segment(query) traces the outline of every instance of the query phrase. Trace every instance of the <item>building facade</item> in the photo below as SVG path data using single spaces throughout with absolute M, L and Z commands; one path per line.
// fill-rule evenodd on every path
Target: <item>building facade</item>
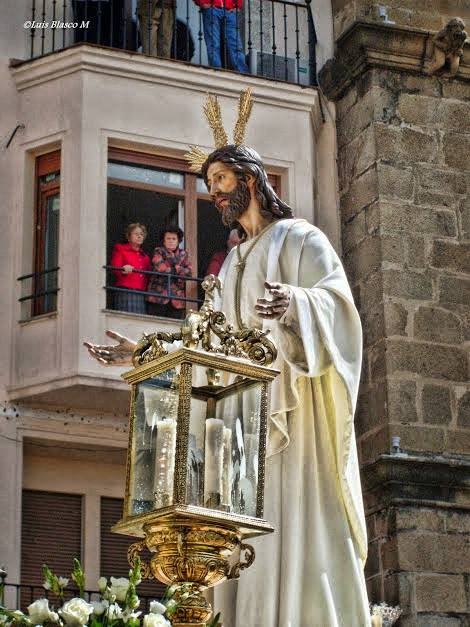
M 463 626 L 470 620 L 469 575 L 469 444 L 468 323 L 470 312 L 468 251 L 469 243 L 470 48 L 466 45 L 457 77 L 427 76 L 433 36 L 455 14 L 470 19 L 470 3 L 429 0 L 421 8 L 406 0 L 382 2 L 339 0 L 304 3 L 246 1 L 237 21 L 250 72 L 246 74 L 209 67 L 198 8 L 178 2 L 176 16 L 191 35 L 194 55 L 175 51 L 171 59 L 142 54 L 135 2 L 85 2 L 99 12 L 100 30 L 80 40 L 73 29 L 31 28 L 32 19 L 73 21 L 77 3 L 19 1 L 5 9 L 1 37 L 2 104 L 0 170 L 3 221 L 1 255 L 3 343 L 0 365 L 4 410 L 0 417 L 0 469 L 4 480 L 0 497 L 0 559 L 13 583 L 40 583 L 34 573 L 46 559 L 64 575 L 71 556 L 80 554 L 87 574 L 87 587 L 94 589 L 99 575 L 123 574 L 111 568 L 126 549 L 107 530 L 118 514 L 124 488 L 128 393 L 119 368 L 103 368 L 89 359 L 83 340 L 101 341 L 107 328 L 134 338 L 152 327 L 175 328 L 175 321 L 115 310 L 109 254 L 128 223 L 141 222 L 149 226 L 148 252 L 154 247 L 157 229 L 175 221 L 183 230 L 195 277 L 202 276 L 210 254 L 223 247 L 225 237 L 201 180 L 189 172 L 183 157 L 189 143 L 211 150 L 211 136 L 200 112 L 207 90 L 219 96 L 227 128 L 233 127 L 239 90 L 250 86 L 256 103 L 246 139 L 261 155 L 280 195 L 302 216 L 324 230 L 344 260 L 364 325 L 364 371 L 356 423 L 370 541 L 367 571 L 371 599 L 403 606 L 402 625 Z M 197 281 L 187 283 L 187 298 L 198 299 Z M 391 436 L 399 436 L 404 454 L 390 449 Z

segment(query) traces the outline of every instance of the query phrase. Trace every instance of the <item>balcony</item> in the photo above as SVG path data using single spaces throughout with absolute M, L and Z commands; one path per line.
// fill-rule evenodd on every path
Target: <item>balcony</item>
M 82 344 L 85 339 L 105 343 L 104 329 L 113 329 L 134 339 L 155 328 L 175 330 L 176 321 L 112 310 L 106 296 L 106 267 L 109 263 L 110 206 L 119 207 L 122 226 L 133 198 L 139 198 L 129 211 L 162 207 L 159 198 L 173 198 L 164 211 L 174 211 L 185 231 L 185 241 L 189 251 L 201 250 L 216 229 L 195 222 L 197 216 L 209 216 L 213 210 L 199 180 L 184 173 L 183 156 L 189 144 L 197 144 L 209 152 L 214 143 L 201 112 L 207 89 L 218 95 L 228 130 L 233 127 L 239 91 L 249 86 L 253 92 L 255 106 L 246 141 L 259 151 L 270 174 L 277 178 L 280 194 L 296 208 L 296 214 L 322 226 L 334 216 L 329 209 L 334 203 L 334 153 L 332 125 L 327 128 L 316 88 L 290 82 L 228 71 L 107 47 L 65 40 L 65 48 L 47 49 L 49 30 L 39 48 L 40 36 L 36 31 L 33 53 L 40 57 L 11 64 L 11 71 L 15 117 L 24 127 L 15 134 L 8 148 L 8 164 L 0 178 L 22 182 L 8 188 L 6 202 L 20 210 L 11 211 L 14 231 L 23 235 L 12 262 L 15 283 L 11 307 L 12 344 L 7 386 L 9 399 L 40 407 L 75 408 L 84 411 L 126 413 L 128 408 L 128 389 L 121 379 L 122 368 L 104 368 L 90 359 Z M 55 197 L 60 206 L 60 219 L 56 224 L 59 243 L 48 269 L 53 271 L 36 284 L 47 307 L 41 315 L 31 309 L 35 252 L 34 220 L 37 212 L 35 179 L 38 160 L 52 151 L 59 155 L 60 188 Z M 164 183 L 172 188 L 167 194 L 144 181 L 132 182 L 141 195 L 122 195 L 124 179 L 134 176 L 137 168 L 180 181 Z M 200 252 L 192 277 L 203 276 L 204 270 Z M 58 181 L 49 182 L 45 174 L 45 192 Z M 161 166 L 145 165 L 158 158 Z M 328 231 L 335 238 L 335 226 Z
M 213 67 L 308 86 L 316 85 L 316 50 L 317 38 L 310 0 L 209 0 L 204 3 L 200 0 L 179 0 L 163 3 L 163 9 L 151 0 L 32 0 L 27 19 L 24 24 L 27 37 L 28 58 L 34 59 L 83 43 L 165 58 L 202 67 Z

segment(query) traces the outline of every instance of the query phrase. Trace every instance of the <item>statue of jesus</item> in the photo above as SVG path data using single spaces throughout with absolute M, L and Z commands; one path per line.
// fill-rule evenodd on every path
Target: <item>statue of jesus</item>
M 305 220 L 294 219 L 291 208 L 278 197 L 270 185 L 261 158 L 254 150 L 244 145 L 232 144 L 217 149 L 209 155 L 202 166 L 204 180 L 224 224 L 238 229 L 243 241 L 229 252 L 219 275 L 223 286 L 220 307 L 234 327 L 269 328 L 279 354 L 274 365 L 280 372 L 273 385 L 267 460 L 264 516 L 276 529 L 275 533 L 254 541 L 256 556 L 254 564 L 238 581 L 225 583 L 215 589 L 215 609 L 222 612 L 223 627 L 369 627 L 370 620 L 363 568 L 366 557 L 367 543 L 353 421 L 360 376 L 362 339 L 360 321 L 341 262 L 325 235 Z M 86 344 L 91 354 L 103 363 L 115 365 L 129 361 L 135 343 L 113 332 L 107 333 L 119 342 L 113 346 Z

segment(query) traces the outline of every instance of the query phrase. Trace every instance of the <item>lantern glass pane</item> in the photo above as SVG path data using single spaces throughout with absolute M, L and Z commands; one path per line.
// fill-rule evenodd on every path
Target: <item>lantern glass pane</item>
M 193 389 L 190 416 L 187 479 L 187 503 L 226 512 L 256 517 L 260 439 L 262 383 L 246 377 L 235 377 L 228 373 L 218 372 L 219 377 L 216 384 L 207 385 L 207 375 L 203 367 L 194 367 L 193 372 Z M 202 380 L 201 369 L 205 377 L 205 384 L 200 385 Z
M 173 368 L 137 384 L 133 411 L 132 458 L 128 505 L 128 515 L 136 515 L 173 504 L 174 466 L 175 456 L 178 401 L 178 378 L 179 368 Z

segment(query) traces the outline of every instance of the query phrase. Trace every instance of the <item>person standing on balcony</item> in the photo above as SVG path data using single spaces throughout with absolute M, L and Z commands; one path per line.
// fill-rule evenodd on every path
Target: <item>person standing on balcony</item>
M 114 309 L 121 311 L 144 314 L 146 313 L 145 296 L 142 292 L 146 291 L 149 275 L 141 274 L 138 270 L 150 271 L 152 268 L 149 256 L 141 249 L 147 234 L 147 228 L 141 223 L 131 223 L 126 229 L 126 235 L 127 243 L 118 243 L 114 246 L 111 258 L 110 265 L 121 270 L 114 270 L 115 280 L 115 286 L 133 291 L 124 292 L 118 291 L 114 292 Z
M 186 297 L 186 281 L 180 277 L 192 277 L 192 266 L 187 251 L 179 247 L 184 235 L 183 231 L 178 226 L 169 226 L 164 228 L 160 234 L 159 244 L 155 249 L 152 261 L 154 271 L 163 274 L 151 277 L 147 291 L 155 292 L 156 296 L 147 296 L 148 306 L 148 313 L 156 316 L 180 319 L 184 317 L 186 301 L 181 299 Z
M 223 51 L 226 51 L 231 68 L 238 72 L 245 73 L 249 72 L 242 46 L 238 23 L 238 15 L 243 6 L 243 0 L 194 0 L 195 4 L 201 8 L 204 34 L 207 51 L 209 65 L 221 69 Z M 225 35 L 225 41 L 220 40 L 223 31 Z
M 137 12 L 139 23 L 140 36 L 142 45 L 143 53 L 149 55 L 170 58 L 172 45 L 175 20 L 176 0 L 138 0 L 137 7 Z
M 225 250 L 218 251 L 213 254 L 208 264 L 205 274 L 206 276 L 211 274 L 218 275 L 222 266 L 224 261 L 231 250 L 241 242 L 241 238 L 240 237 L 237 229 L 232 229 L 229 234 L 227 241 L 227 246 Z

